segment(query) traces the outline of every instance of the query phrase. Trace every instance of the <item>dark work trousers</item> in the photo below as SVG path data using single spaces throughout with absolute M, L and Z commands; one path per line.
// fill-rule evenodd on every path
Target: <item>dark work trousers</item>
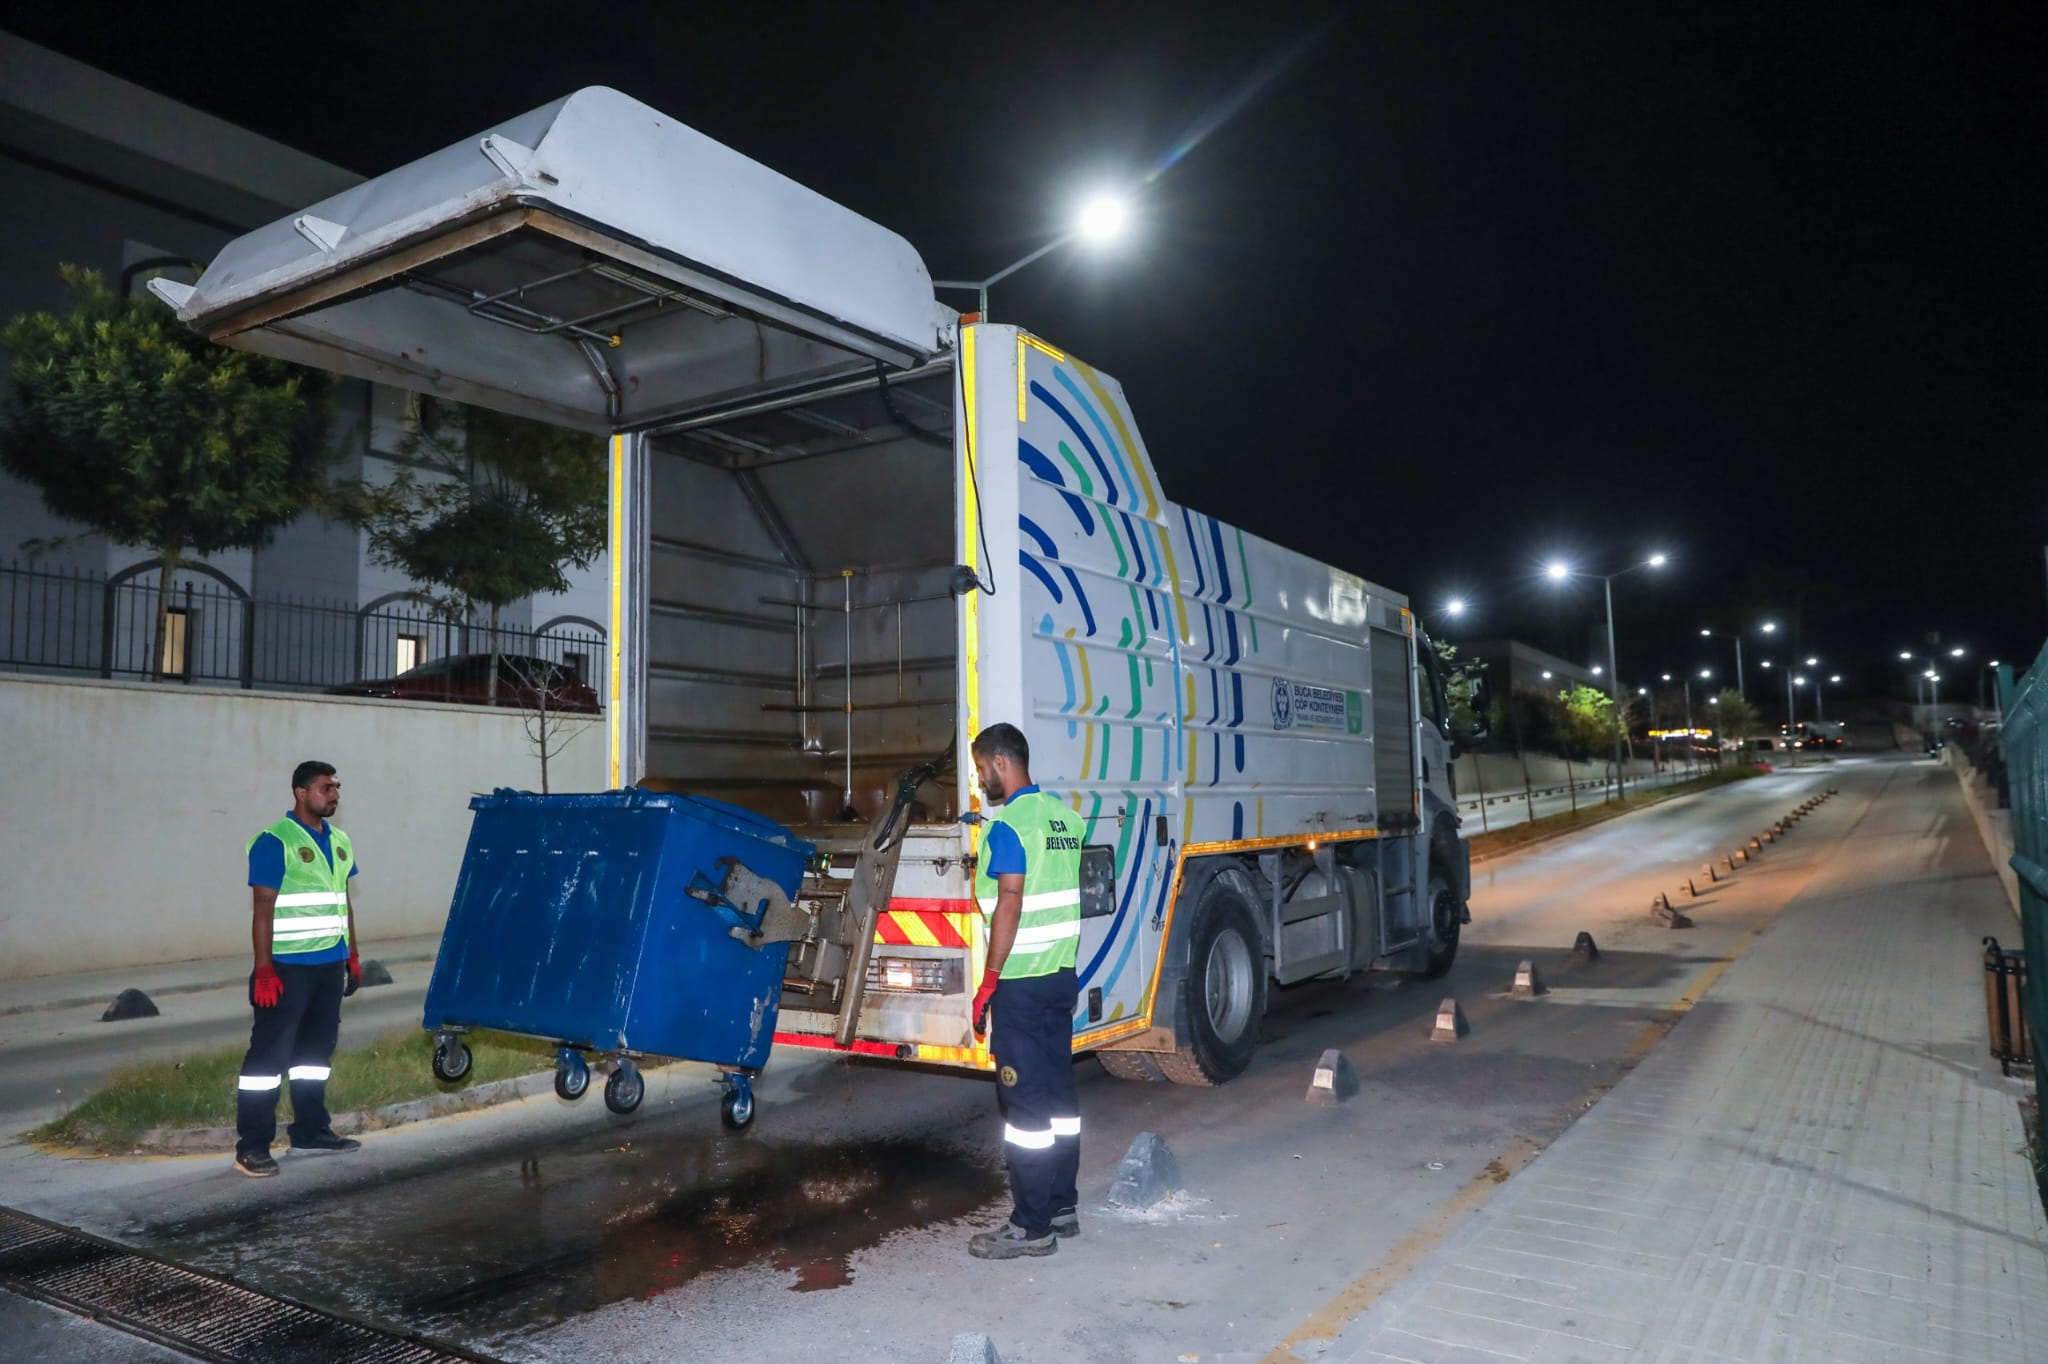
M 1073 1077 L 1072 1035 L 1077 996 L 1076 973 L 1070 968 L 1042 977 L 1000 980 L 992 1006 L 990 1047 L 997 1065 L 999 1105 L 1005 1121 L 1005 1149 L 1014 1203 L 1011 1221 L 1033 1236 L 1044 1235 L 1054 1214 L 1076 1209 L 1080 1135 L 1078 1098 Z
M 267 1151 L 276 1136 L 276 1110 L 280 1085 L 289 1082 L 293 1111 L 290 1135 L 311 1135 L 326 1131 L 332 1122 L 325 1102 L 326 1079 L 337 1038 L 347 963 L 294 965 L 279 961 L 274 966 L 284 985 L 282 1002 L 269 1008 L 255 1008 L 251 1039 L 238 1082 L 237 1151 Z M 253 973 L 250 988 L 253 1007 Z

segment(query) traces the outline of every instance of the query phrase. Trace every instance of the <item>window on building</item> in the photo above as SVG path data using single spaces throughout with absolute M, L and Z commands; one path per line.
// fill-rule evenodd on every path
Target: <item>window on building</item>
M 562 656 L 562 668 L 578 683 L 586 683 L 589 673 L 589 655 L 583 652 L 565 651 Z
M 160 671 L 163 676 L 184 677 L 189 675 L 188 634 L 191 613 L 185 608 L 171 607 L 168 612 L 164 625 Z
M 426 640 L 423 634 L 401 634 L 396 635 L 394 669 L 395 674 L 404 674 L 426 662 Z

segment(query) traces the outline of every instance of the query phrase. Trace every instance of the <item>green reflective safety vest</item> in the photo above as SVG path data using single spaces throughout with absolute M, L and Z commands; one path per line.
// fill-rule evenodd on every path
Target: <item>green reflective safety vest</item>
M 345 941 L 348 927 L 347 880 L 354 866 L 349 838 L 331 821 L 327 826 L 333 857 L 332 867 L 309 831 L 288 815 L 250 840 L 249 848 L 265 834 L 275 835 L 283 844 L 285 869 L 273 916 L 273 954 L 303 954 L 331 948 Z
M 1026 855 L 1022 910 L 1016 938 L 1000 973 L 1003 980 L 1038 977 L 1075 967 L 1080 933 L 1082 819 L 1057 799 L 1042 792 L 1032 792 L 1007 802 L 988 822 L 1005 824 L 1016 833 Z M 985 855 L 978 865 L 973 889 L 986 921 L 991 921 L 997 904 L 998 881 L 987 869 Z

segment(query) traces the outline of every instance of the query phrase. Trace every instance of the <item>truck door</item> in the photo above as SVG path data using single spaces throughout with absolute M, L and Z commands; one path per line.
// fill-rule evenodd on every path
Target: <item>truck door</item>
M 632 430 L 885 366 L 902 369 L 931 359 L 953 314 L 935 302 L 926 267 L 904 239 L 616 91 L 590 87 L 242 236 L 223 249 L 194 287 L 161 280 L 152 286 L 193 327 L 216 341 L 323 369 L 595 432 Z

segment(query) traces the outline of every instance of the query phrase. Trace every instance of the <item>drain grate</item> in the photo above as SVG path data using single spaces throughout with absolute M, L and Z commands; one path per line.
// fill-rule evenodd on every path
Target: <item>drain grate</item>
M 284 1299 L 128 1249 L 117 1244 L 0 1207 L 0 1285 L 206 1360 L 229 1364 L 440 1364 L 444 1361 L 495 1364 L 489 1357 L 382 1329 Z

